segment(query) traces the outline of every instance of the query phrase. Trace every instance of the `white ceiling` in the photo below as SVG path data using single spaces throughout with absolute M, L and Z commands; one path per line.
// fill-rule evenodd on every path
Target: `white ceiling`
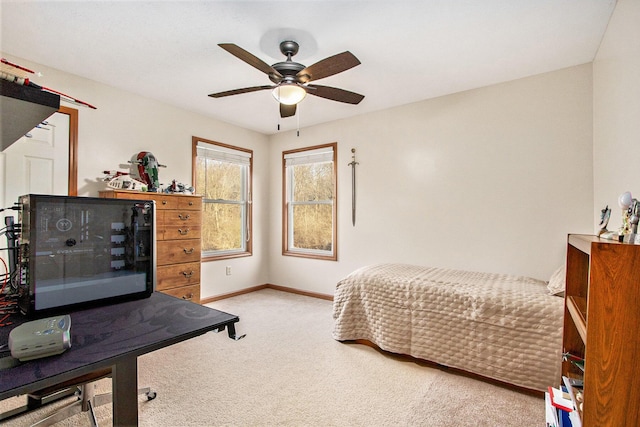
M 448 94 L 586 63 L 593 61 L 616 0 L 522 0 L 324 1 L 69 1 L 1 1 L 0 51 L 266 134 L 276 133 L 278 124 L 285 130 L 336 120 Z M 292 59 L 308 66 L 326 57 L 348 50 L 362 62 L 360 66 L 316 82 L 363 94 L 366 98 L 356 106 L 310 96 L 300 103 L 296 117 L 281 119 L 277 103 L 268 90 L 216 99 L 206 96 L 211 93 L 251 86 L 270 84 L 267 76 L 218 47 L 217 43 L 234 43 L 270 64 L 284 60 L 278 49 L 279 42 L 290 37 L 300 43 L 300 52 Z

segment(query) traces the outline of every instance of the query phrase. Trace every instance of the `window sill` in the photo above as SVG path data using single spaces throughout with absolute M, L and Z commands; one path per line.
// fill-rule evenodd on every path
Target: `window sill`
M 221 255 L 216 255 L 202 256 L 201 259 L 202 262 L 207 262 L 221 260 L 237 258 L 246 257 L 252 256 L 252 252 L 243 252 L 241 253 L 232 253 Z
M 331 261 L 337 261 L 337 254 L 329 255 L 324 255 L 304 252 L 283 251 L 282 256 L 289 256 L 303 258 L 322 260 Z

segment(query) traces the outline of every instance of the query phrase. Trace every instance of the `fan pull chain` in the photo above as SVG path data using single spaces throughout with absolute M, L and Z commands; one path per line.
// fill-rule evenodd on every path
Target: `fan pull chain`
M 299 127 L 300 121 L 300 107 L 298 104 L 297 109 L 297 115 L 296 113 L 297 121 L 297 137 L 301 136 L 300 135 L 300 125 Z

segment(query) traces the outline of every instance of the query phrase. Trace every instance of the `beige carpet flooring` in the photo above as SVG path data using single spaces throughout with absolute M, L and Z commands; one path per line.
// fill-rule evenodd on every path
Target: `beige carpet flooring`
M 491 426 L 535 426 L 544 424 L 544 400 L 540 398 L 434 367 L 387 355 L 364 345 L 339 343 L 332 339 L 332 302 L 266 289 L 209 304 L 213 308 L 238 315 L 237 332 L 247 334 L 246 338 L 237 342 L 227 338 L 226 333 L 210 333 L 139 358 L 139 384 L 150 386 L 159 393 L 155 400 L 139 399 L 140 426 Z M 57 403 L 4 423 L 6 427 L 26 426 L 53 411 L 56 407 L 74 400 L 69 397 L 65 402 Z M 110 404 L 96 410 L 100 426 L 112 426 Z M 79 414 L 55 425 L 64 426 L 88 426 L 87 414 Z M 23 397 L 0 401 L 0 412 L 23 403 Z M 97 383 L 97 391 L 109 391 L 109 379 Z

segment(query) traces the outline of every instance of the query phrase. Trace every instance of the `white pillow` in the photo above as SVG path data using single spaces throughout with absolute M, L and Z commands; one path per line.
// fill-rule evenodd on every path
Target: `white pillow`
M 551 295 L 564 296 L 566 285 L 566 265 L 564 264 L 554 272 L 551 277 L 548 283 L 547 287 Z

